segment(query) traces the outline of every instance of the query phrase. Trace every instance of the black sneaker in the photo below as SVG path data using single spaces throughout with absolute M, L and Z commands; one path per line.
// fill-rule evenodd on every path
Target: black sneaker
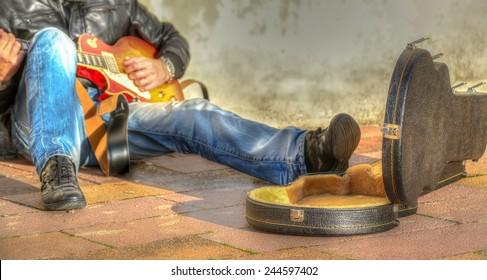
M 344 114 L 339 114 L 332 119 L 328 128 L 324 129 L 320 128 L 314 131 L 309 132 L 306 136 L 305 145 L 305 160 L 308 173 L 318 172 L 345 171 L 349 166 L 349 159 L 360 142 L 361 132 L 358 124 L 350 115 Z
M 41 181 L 42 185 L 41 189 L 42 201 L 44 208 L 48 210 L 71 210 L 84 208 L 86 205 L 86 200 L 79 186 L 76 176 L 75 168 L 70 158 L 63 156 L 56 156 L 49 159 L 41 174 Z

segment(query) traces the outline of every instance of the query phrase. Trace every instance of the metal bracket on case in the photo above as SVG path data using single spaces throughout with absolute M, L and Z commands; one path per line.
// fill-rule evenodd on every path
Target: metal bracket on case
M 292 209 L 290 211 L 290 221 L 296 223 L 302 223 L 304 220 L 304 210 L 300 210 Z
M 401 127 L 398 125 L 393 124 L 389 124 L 385 123 L 381 130 L 384 138 L 394 140 L 399 140 L 401 137 Z
M 465 85 L 467 85 L 467 84 L 466 82 L 462 82 L 452 87 L 452 89 L 453 93 L 457 93 L 457 89 Z
M 486 84 L 486 82 L 481 82 L 467 89 L 467 92 L 471 93 L 475 93 L 477 92 L 476 89 L 477 88 Z
M 421 38 L 415 41 L 408 43 L 407 46 L 408 49 L 414 49 L 416 48 L 416 44 L 418 44 L 430 39 L 430 37 L 425 37 Z
M 432 56 L 432 60 L 435 60 L 443 57 L 444 55 L 444 53 L 438 53 L 440 54 L 435 54 L 437 55 Z

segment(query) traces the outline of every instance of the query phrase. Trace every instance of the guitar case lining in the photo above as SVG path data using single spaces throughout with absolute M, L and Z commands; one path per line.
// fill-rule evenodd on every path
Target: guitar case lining
M 392 204 L 386 196 L 382 179 L 380 162 L 370 165 L 360 165 L 349 168 L 344 174 L 314 174 L 303 176 L 287 187 L 281 187 L 275 186 L 259 188 L 251 192 L 247 199 L 247 219 L 250 224 L 258 228 L 263 227 L 267 230 L 293 234 L 354 234 L 378 232 L 393 228 L 398 224 Z
M 256 189 L 248 194 L 246 204 L 246 214 L 248 223 L 257 229 L 285 234 L 310 235 L 348 235 L 376 233 L 389 230 L 400 224 L 398 218 L 416 213 L 418 205 L 418 197 L 465 177 L 465 161 L 481 159 L 487 145 L 487 94 L 474 92 L 457 93 L 452 91 L 447 65 L 434 61 L 430 53 L 413 45 L 409 45 L 399 57 L 393 72 L 387 100 L 383 133 L 382 160 L 369 165 L 352 166 L 344 174 L 320 174 L 303 176 L 287 187 L 272 186 Z

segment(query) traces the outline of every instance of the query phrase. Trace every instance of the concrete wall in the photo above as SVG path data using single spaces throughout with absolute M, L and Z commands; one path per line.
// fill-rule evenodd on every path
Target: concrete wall
M 280 127 L 291 125 L 309 128 L 324 126 L 333 115 L 339 112 L 347 112 L 354 115 L 362 123 L 382 124 L 386 98 L 391 74 L 397 58 L 408 42 L 430 35 L 433 39 L 421 45 L 434 54 L 442 52 L 446 54 L 442 60 L 450 66 L 452 83 L 462 81 L 473 83 L 487 79 L 487 0 L 366 0 L 362 1 L 340 0 L 141 0 L 163 20 L 172 22 L 191 44 L 192 61 L 186 77 L 201 79 L 208 85 L 212 102 L 245 117 Z

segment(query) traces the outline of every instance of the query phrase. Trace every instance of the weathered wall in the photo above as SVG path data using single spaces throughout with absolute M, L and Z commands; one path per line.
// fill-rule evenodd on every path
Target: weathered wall
M 280 127 L 290 125 L 312 128 L 325 125 L 332 115 L 339 112 L 347 112 L 357 117 L 361 123 L 381 124 L 390 78 L 396 59 L 407 43 L 424 36 L 431 36 L 432 40 L 421 45 L 434 53 L 445 52 L 444 60 L 450 67 L 452 82 L 465 81 L 472 83 L 487 79 L 487 0 L 366 0 L 362 1 L 342 0 L 143 0 L 162 20 L 171 21 L 186 37 L 191 44 L 192 62 L 186 76 L 203 80 L 209 86 L 211 97 L 214 103 L 248 118 Z

